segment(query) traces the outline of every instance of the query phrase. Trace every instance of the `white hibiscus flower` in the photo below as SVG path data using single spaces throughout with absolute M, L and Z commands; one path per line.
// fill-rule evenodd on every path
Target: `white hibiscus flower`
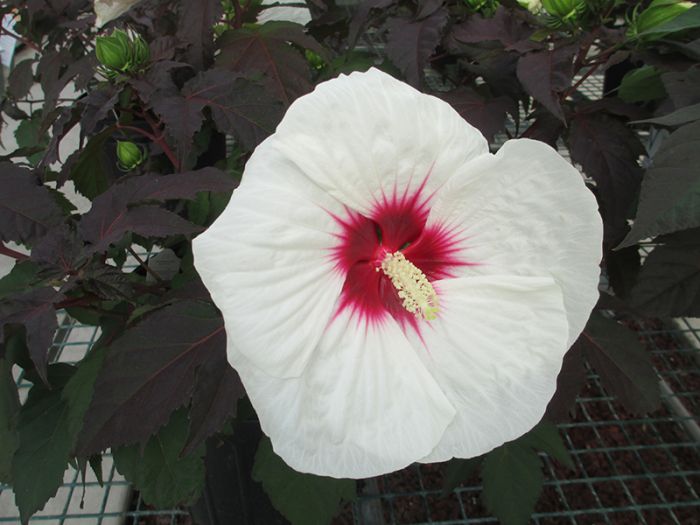
M 94 10 L 96 14 L 96 19 L 95 23 L 96 27 L 100 27 L 117 18 L 129 10 L 133 5 L 137 4 L 140 0 L 94 0 Z
M 297 471 L 337 477 L 366 477 L 396 470 L 416 461 L 428 462 L 477 456 L 521 435 L 538 423 L 554 391 L 563 356 L 582 330 L 596 301 L 603 228 L 595 200 L 577 171 L 547 144 L 523 139 L 509 141 L 493 156 L 484 137 L 443 101 L 421 93 L 375 69 L 320 83 L 313 93 L 295 100 L 274 134 L 257 147 L 227 208 L 213 225 L 194 241 L 195 264 L 225 320 L 229 362 L 238 370 L 264 430 L 279 455 Z

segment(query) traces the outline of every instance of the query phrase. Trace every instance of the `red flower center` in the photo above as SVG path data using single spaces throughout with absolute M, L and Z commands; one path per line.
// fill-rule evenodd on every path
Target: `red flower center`
M 387 254 L 399 251 L 432 282 L 452 276 L 451 269 L 468 264 L 458 257 L 460 251 L 458 234 L 452 230 L 439 224 L 427 225 L 430 197 L 422 196 L 424 183 L 415 192 L 399 194 L 395 189 L 391 196 L 384 196 L 376 202 L 368 217 L 346 208 L 347 217 L 333 217 L 341 227 L 337 245 L 333 249 L 332 255 L 338 271 L 342 272 L 345 278 L 338 309 L 338 313 L 347 309 L 360 320 L 372 324 L 381 324 L 389 314 L 403 327 L 411 326 L 418 331 L 419 318 L 405 309 L 392 282 L 383 272 L 378 270 Z

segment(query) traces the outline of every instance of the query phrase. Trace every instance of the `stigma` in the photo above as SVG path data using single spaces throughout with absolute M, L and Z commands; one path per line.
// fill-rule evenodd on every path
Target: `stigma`
M 422 271 L 407 259 L 401 251 L 387 253 L 381 263 L 380 267 L 383 272 L 391 281 L 395 288 L 405 310 L 428 321 L 436 319 L 439 309 L 439 300 L 434 288 Z

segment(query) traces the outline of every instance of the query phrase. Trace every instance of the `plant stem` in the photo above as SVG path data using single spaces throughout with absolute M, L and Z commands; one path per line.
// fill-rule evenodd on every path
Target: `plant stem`
M 41 48 L 36 44 L 25 38 L 11 31 L 0 25 L 0 34 L 4 34 L 9 36 L 17 40 L 25 45 L 30 48 L 38 52 L 41 52 Z
M 134 257 L 141 267 L 157 281 L 161 284 L 165 282 L 154 270 L 147 265 L 133 249 L 132 247 L 128 247 L 127 249 L 130 254 Z
M 6 246 L 2 243 L 0 243 L 0 255 L 4 255 L 15 259 L 19 261 L 24 260 L 28 260 L 29 256 L 20 252 L 14 250 Z

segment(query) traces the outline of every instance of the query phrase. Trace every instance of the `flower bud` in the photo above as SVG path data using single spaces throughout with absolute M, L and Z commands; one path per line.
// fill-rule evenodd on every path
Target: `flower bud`
M 534 14 L 539 14 L 543 8 L 541 0 L 518 0 L 519 5 Z
M 129 41 L 125 33 L 116 30 L 111 36 L 101 37 L 97 37 L 96 42 L 96 55 L 100 63 L 108 69 L 118 71 L 122 71 L 127 67 L 130 62 L 130 50 Z M 124 34 L 123 38 L 116 33 Z
M 542 6 L 546 12 L 550 15 L 560 24 L 569 24 L 576 21 L 579 15 L 585 11 L 586 7 L 586 2 L 583 0 L 542 0 Z
M 498 6 L 499 3 L 498 0 L 463 0 L 466 5 L 474 12 L 478 12 L 483 15 L 490 16 L 495 10 Z
M 629 37 L 636 37 L 647 31 L 672 20 L 689 9 L 694 6 L 693 2 L 674 0 L 654 0 L 646 9 L 639 13 L 635 10 L 627 35 Z M 648 35 L 645 37 L 650 40 L 663 37 L 664 33 Z
M 145 40 L 138 35 L 136 35 L 132 43 L 134 65 L 140 66 L 146 63 L 151 56 L 151 52 Z
M 140 146 L 130 141 L 117 141 L 117 155 L 120 168 L 125 171 L 129 171 L 135 168 L 145 160 L 145 155 Z

